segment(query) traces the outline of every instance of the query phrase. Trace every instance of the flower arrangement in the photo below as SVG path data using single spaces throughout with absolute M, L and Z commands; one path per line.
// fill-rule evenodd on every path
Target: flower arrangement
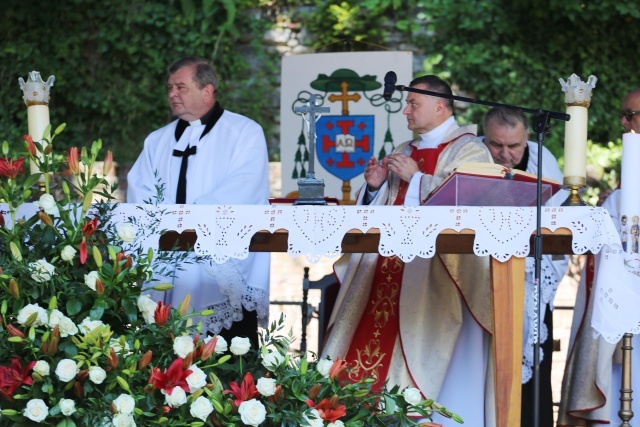
M 154 302 L 144 292 L 150 289 L 168 291 L 172 285 L 152 281 L 155 272 L 167 277 L 164 265 L 184 260 L 184 253 L 144 251 L 137 243 L 136 230 L 128 224 L 116 224 L 112 217 L 114 203 L 92 203 L 94 194 L 101 193 L 108 201 L 112 193 L 104 179 L 92 174 L 102 141 L 95 141 L 89 150 L 70 149 L 64 162 L 49 156 L 56 136 L 65 128 L 61 125 L 52 133 L 45 131 L 46 147 L 25 137 L 25 157 L 10 157 L 7 142 L 3 144 L 0 162 L 0 196 L 4 214 L 0 216 L 0 426 L 170 426 L 316 426 L 415 425 L 409 414 L 427 419 L 435 412 L 462 422 L 457 416 L 432 400 L 424 400 L 417 389 L 371 391 L 371 380 L 354 383 L 342 381 L 348 367 L 343 360 L 323 360 L 289 352 L 292 337 L 283 333 L 283 318 L 261 333 L 261 348 L 251 348 L 248 338 L 234 337 L 229 344 L 221 336 L 202 336 L 193 318 L 212 314 L 190 312 L 189 296 L 177 308 Z M 49 192 L 49 175 L 57 171 L 66 166 L 75 179 L 61 184 L 59 201 Z M 21 210 L 32 197 L 32 186 L 45 182 L 32 214 Z M 27 176 L 23 169 L 26 156 L 41 172 Z M 113 163 L 111 153 L 106 153 L 104 176 Z

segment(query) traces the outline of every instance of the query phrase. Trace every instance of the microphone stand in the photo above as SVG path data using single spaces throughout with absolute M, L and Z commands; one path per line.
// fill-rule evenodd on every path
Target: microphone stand
M 536 328 L 537 334 L 534 347 L 534 355 L 533 378 L 534 383 L 533 422 L 534 427 L 539 427 L 539 390 L 540 386 L 539 375 L 540 329 L 541 325 L 540 318 L 540 311 L 541 289 L 540 282 L 542 254 L 541 216 L 542 206 L 542 151 L 544 139 L 544 135 L 550 131 L 550 119 L 565 121 L 570 121 L 570 114 L 539 109 L 534 109 L 451 95 L 415 88 L 409 86 L 390 84 L 395 78 L 395 72 L 392 78 L 389 72 L 385 78 L 385 99 L 389 99 L 394 90 L 405 91 L 488 106 L 517 110 L 533 114 L 532 129 L 537 133 L 538 152 L 536 214 L 536 230 L 534 240 L 534 251 L 535 265 L 534 288 Z

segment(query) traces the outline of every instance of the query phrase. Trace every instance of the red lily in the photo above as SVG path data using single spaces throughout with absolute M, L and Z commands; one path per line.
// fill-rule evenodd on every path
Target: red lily
M 5 225 L 5 221 L 4 216 L 1 212 L 0 215 L 0 227 L 6 226 Z
M 202 346 L 201 347 L 201 351 L 200 360 L 205 361 L 210 358 L 213 353 L 214 353 L 216 345 L 218 340 L 218 336 L 216 335 L 208 342 Z
M 36 362 L 34 361 L 27 364 L 23 370 L 19 357 L 13 357 L 11 361 L 11 367 L 7 366 L 0 366 L 0 396 L 9 401 L 13 401 L 13 394 L 16 389 L 23 384 L 32 385 L 33 381 L 29 374 Z
M 155 323 L 159 326 L 163 326 L 168 320 L 171 305 L 164 305 L 162 301 L 158 301 L 154 314 Z
M 157 388 L 165 391 L 169 396 L 172 392 L 173 388 L 177 386 L 183 388 L 185 392 L 189 392 L 189 387 L 185 379 L 193 372 L 190 370 L 183 370 L 183 358 L 177 358 L 166 371 L 165 373 L 162 373 L 159 368 L 152 368 L 149 384 L 150 384 Z
M 68 158 L 68 164 L 69 168 L 74 175 L 78 175 L 80 172 L 79 155 L 79 151 L 77 147 L 72 147 L 69 149 Z
M 230 382 L 229 386 L 232 390 L 224 390 L 223 394 L 233 394 L 235 397 L 234 403 L 238 408 L 242 402 L 250 400 L 259 396 L 259 393 L 255 385 L 253 377 L 251 373 L 247 372 L 245 375 L 241 385 L 240 386 L 235 382 Z
M 84 265 L 87 259 L 88 254 L 86 238 L 84 236 L 79 247 L 79 257 L 80 263 Z
M 10 324 L 6 325 L 6 328 L 9 333 L 10 336 L 17 336 L 24 339 L 25 337 L 24 333 L 21 330 L 14 326 Z
M 30 158 L 33 159 L 36 157 L 37 153 L 37 149 L 35 145 L 31 136 L 27 134 L 23 136 L 23 138 L 25 145 L 26 150 L 29 154 Z
M 346 415 L 346 406 L 339 403 L 338 396 L 334 395 L 329 399 L 325 398 L 320 401 L 315 407 L 318 411 L 322 419 L 332 423 Z
M 348 362 L 345 360 L 337 358 L 333 363 L 329 371 L 329 378 L 332 380 L 336 380 L 340 379 L 341 375 L 345 372 L 348 366 Z
M 24 171 L 24 165 L 23 167 L 24 158 L 20 158 L 16 160 L 10 159 L 6 157 L 0 159 L 0 175 L 10 179 L 13 179 Z
M 88 237 L 89 237 L 96 231 L 98 224 L 98 219 L 96 218 L 91 219 L 93 220 L 87 221 L 85 223 L 81 229 L 83 236 Z

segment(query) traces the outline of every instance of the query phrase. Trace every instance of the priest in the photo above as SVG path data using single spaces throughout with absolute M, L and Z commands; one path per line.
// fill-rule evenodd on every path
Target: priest
M 262 128 L 253 120 L 224 109 L 219 102 L 219 81 L 212 65 L 208 60 L 197 57 L 186 57 L 169 66 L 167 88 L 169 105 L 177 119 L 152 133 L 145 140 L 143 150 L 128 175 L 127 203 L 153 202 L 159 197 L 162 204 L 205 204 L 209 205 L 268 204 L 269 190 L 267 145 Z M 268 323 L 270 257 L 268 253 L 251 253 L 246 260 L 232 259 L 221 265 L 212 261 L 202 264 L 195 263 L 195 257 L 175 270 L 173 291 L 157 296 L 175 307 L 189 294 L 195 311 L 210 308 L 215 311 L 211 317 L 202 320 L 206 331 L 212 334 L 220 333 L 229 339 L 238 336 L 249 337 L 256 346 L 258 319 L 264 327 Z
M 439 255 L 431 259 L 417 258 L 407 264 L 395 257 L 388 258 L 373 254 L 350 254 L 340 259 L 334 266 L 341 287 L 331 318 L 323 356 L 346 359 L 351 365 L 350 379 L 376 378 L 375 387 L 381 387 L 387 379 L 389 386 L 417 387 L 425 398 L 435 399 L 474 425 L 495 425 L 495 408 L 493 394 L 493 362 L 491 354 L 492 308 L 490 292 L 489 258 L 470 255 Z M 418 206 L 424 203 L 431 192 L 462 162 L 493 162 L 490 153 L 483 143 L 475 138 L 476 125 L 460 126 L 455 122 L 452 99 L 409 92 L 404 111 L 409 127 L 418 137 L 401 145 L 382 161 L 370 158 L 365 170 L 365 185 L 358 195 L 358 204 Z M 410 87 L 451 95 L 451 87 L 437 76 L 428 75 L 412 80 Z
M 538 175 L 538 152 L 542 149 L 542 176 L 559 182 L 563 182 L 563 175 L 554 156 L 547 148 L 529 140 L 529 120 L 522 111 L 503 108 L 492 108 L 486 113 L 483 124 L 484 137 L 483 141 L 490 151 L 495 162 L 511 169 L 517 169 Z M 542 327 L 539 332 L 541 346 L 539 371 L 540 375 L 539 414 L 539 423 L 543 426 L 553 426 L 553 404 L 551 378 L 553 343 L 553 323 L 552 310 L 553 300 L 559 283 L 566 273 L 568 266 L 568 256 L 542 255 L 540 281 L 541 293 L 539 313 Z M 525 299 L 522 370 L 522 396 L 521 427 L 531 426 L 533 422 L 534 382 L 532 378 L 534 361 L 535 333 L 537 326 L 534 292 L 535 270 L 535 259 L 527 256 L 525 271 Z M 567 190 L 560 190 L 546 202 L 546 206 L 560 206 L 568 196 Z

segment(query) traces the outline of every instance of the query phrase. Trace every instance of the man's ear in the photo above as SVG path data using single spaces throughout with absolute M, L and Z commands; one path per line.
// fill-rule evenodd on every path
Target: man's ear
M 215 101 L 215 92 L 214 88 L 212 84 L 207 84 L 204 88 L 205 101 L 206 101 L 210 100 Z

